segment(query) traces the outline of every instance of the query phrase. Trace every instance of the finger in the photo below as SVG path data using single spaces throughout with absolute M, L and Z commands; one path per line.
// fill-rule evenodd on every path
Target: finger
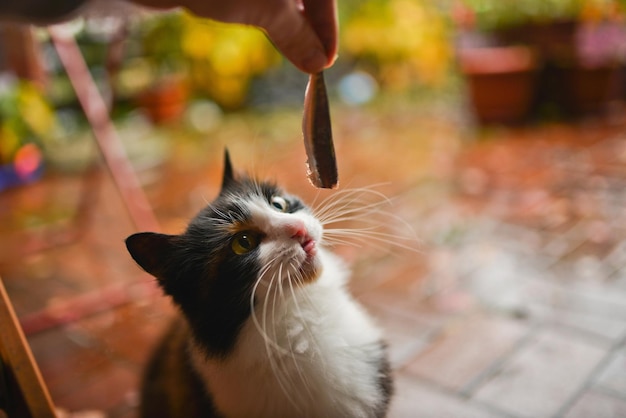
M 309 23 L 322 42 L 328 60 L 327 64 L 332 64 L 337 54 L 337 30 L 337 21 L 336 0 L 303 0 L 304 9 L 304 13 Z
M 329 59 L 325 47 L 307 19 L 298 9 L 295 2 L 289 0 L 271 14 L 268 10 L 265 15 L 269 17 L 262 21 L 250 22 L 263 28 L 278 50 L 297 67 L 304 72 L 311 73 L 319 72 L 327 66 Z

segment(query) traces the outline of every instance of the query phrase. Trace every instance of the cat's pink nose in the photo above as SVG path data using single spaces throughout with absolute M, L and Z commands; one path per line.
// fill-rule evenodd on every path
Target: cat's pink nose
M 299 242 L 308 237 L 308 232 L 304 222 L 300 221 L 290 223 L 287 227 L 288 229 L 288 233 L 292 239 L 297 239 Z

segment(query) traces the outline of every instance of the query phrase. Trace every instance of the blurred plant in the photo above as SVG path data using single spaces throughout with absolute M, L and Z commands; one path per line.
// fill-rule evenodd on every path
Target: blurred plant
M 40 172 L 43 160 L 41 149 L 42 140 L 54 130 L 55 120 L 54 113 L 41 93 L 39 88 L 30 82 L 20 80 L 10 75 L 4 74 L 0 78 L 0 190 L 6 187 L 36 178 Z
M 185 20 L 182 12 L 172 12 L 170 13 L 162 13 L 150 15 L 143 19 L 139 28 L 139 36 L 141 40 L 142 52 L 143 56 L 151 66 L 152 76 L 157 79 L 179 73 L 184 72 L 186 68 L 185 56 L 181 45 L 181 41 L 185 28 Z
M 184 14 L 185 28 L 182 39 L 182 49 L 189 63 L 190 75 L 190 80 L 193 86 L 206 93 L 221 106 L 228 108 L 235 108 L 241 106 L 245 101 L 251 80 L 282 61 L 280 56 L 262 32 L 254 28 L 241 25 L 229 25 L 195 18 Z
M 342 25 L 342 49 L 355 58 L 374 66 L 373 70 L 383 86 L 399 90 L 417 82 L 426 85 L 436 86 L 446 79 L 452 60 L 452 49 L 450 43 L 450 27 L 448 20 L 432 1 L 420 0 L 367 0 L 358 2 L 358 8 L 355 1 L 350 2 L 343 8 Z
M 513 27 L 529 23 L 545 23 L 555 21 L 598 21 L 620 15 L 626 1 L 622 0 L 463 0 L 459 4 L 468 8 L 473 15 L 473 22 L 479 28 L 487 31 Z
M 626 48 L 626 39 L 623 21 L 626 0 L 460 0 L 455 7 L 455 16 L 460 28 L 475 29 L 493 35 L 499 42 L 528 44 L 542 53 L 542 58 L 562 66 L 580 62 L 589 67 L 594 67 L 614 64 L 623 59 Z
M 52 132 L 56 123 L 54 113 L 37 86 L 29 82 L 17 79 L 11 76 L 3 75 L 0 80 L 0 164 L 11 163 L 22 146 L 31 143 L 38 143 Z
M 251 79 L 280 62 L 280 56 L 262 32 L 257 29 L 241 25 L 223 24 L 194 17 L 184 12 L 172 12 L 150 16 L 142 21 L 135 37 L 140 38 L 141 52 L 139 59 L 129 61 L 123 77 L 125 85 L 134 82 L 142 85 L 157 84 L 165 77 L 169 77 L 173 74 L 186 77 L 192 90 L 208 96 L 222 107 L 229 108 L 238 108 L 245 102 Z

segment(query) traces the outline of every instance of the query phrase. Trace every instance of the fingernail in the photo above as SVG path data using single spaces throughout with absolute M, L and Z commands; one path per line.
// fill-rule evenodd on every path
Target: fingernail
M 302 69 L 309 73 L 313 73 L 321 71 L 327 65 L 328 61 L 326 56 L 324 52 L 320 50 L 314 50 L 309 56 L 302 61 Z

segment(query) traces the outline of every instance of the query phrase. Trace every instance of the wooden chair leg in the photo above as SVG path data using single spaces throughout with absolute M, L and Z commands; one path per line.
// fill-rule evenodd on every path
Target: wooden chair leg
M 24 416 L 26 412 L 33 418 L 52 418 L 56 416 L 51 398 L 17 318 L 12 305 L 5 290 L 3 283 L 0 277 L 0 358 L 7 388 L 5 392 L 9 395 L 5 412 L 9 416 Z M 12 413 L 11 409 L 17 409 L 19 413 Z M 25 405 L 26 411 L 23 410 Z

